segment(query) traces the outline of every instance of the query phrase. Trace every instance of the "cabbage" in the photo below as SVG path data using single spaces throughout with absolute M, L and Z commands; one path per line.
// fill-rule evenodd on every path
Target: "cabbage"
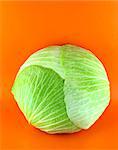
M 96 58 L 94 54 L 89 51 L 77 46 L 67 44 L 62 46 L 50 46 L 41 50 L 36 52 L 30 56 L 20 68 L 15 80 L 14 84 L 12 88 L 12 92 L 17 103 L 19 107 L 30 124 L 41 130 L 51 134 L 58 133 L 70 133 L 79 131 L 82 129 L 87 129 L 94 124 L 96 120 L 100 117 L 109 103 L 110 97 L 109 82 L 104 68 L 101 62 Z

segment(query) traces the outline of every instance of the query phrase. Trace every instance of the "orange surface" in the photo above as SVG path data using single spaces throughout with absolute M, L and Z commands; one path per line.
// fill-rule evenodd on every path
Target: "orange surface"
M 0 83 L 0 150 L 71 150 L 93 150 L 97 149 L 112 150 L 118 149 L 118 1 L 82 1 L 84 2 L 79 1 L 51 2 L 47 1 L 43 2 L 37 1 L 38 2 L 29 1 L 13 2 L 7 1 L 1 2 L 0 9 Z M 19 67 L 30 54 L 43 47 L 56 44 L 63 44 L 68 43 L 79 45 L 88 49 L 95 53 L 101 60 L 106 67 L 111 85 L 111 103 L 107 109 L 101 117 L 90 129 L 73 134 L 55 135 L 49 135 L 41 131 L 30 126 L 25 119 L 14 100 L 12 95 L 10 92 L 14 79 Z

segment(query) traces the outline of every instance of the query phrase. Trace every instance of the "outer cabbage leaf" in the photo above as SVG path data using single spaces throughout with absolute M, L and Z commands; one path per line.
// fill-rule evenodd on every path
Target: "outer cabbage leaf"
M 67 111 L 67 113 L 71 121 L 77 126 L 83 129 L 86 129 L 90 127 L 101 115 L 107 106 L 108 106 L 110 98 L 109 85 L 108 79 L 104 68 L 102 64 L 91 52 L 76 46 L 69 45 L 65 45 L 64 47 L 63 45 L 63 57 L 62 55 L 63 60 L 63 64 L 65 72 L 65 83 L 64 88 L 65 96 L 65 100 Z

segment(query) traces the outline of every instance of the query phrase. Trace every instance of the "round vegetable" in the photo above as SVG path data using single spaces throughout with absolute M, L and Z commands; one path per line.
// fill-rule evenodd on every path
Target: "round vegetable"
M 69 45 L 57 46 L 50 46 L 39 51 L 38 51 L 31 55 L 21 67 L 16 77 L 14 84 L 12 88 L 12 92 L 21 110 L 30 124 L 41 130 L 51 134 L 58 133 L 69 133 L 76 132 L 82 129 L 87 129 L 94 124 L 96 120 L 100 117 L 109 103 L 110 97 L 109 82 L 104 68 L 102 64 L 91 52 L 80 47 L 67 44 Z

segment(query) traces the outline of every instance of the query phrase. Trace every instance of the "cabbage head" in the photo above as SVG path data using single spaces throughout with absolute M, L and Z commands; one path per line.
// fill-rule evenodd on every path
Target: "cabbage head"
M 23 113 L 28 122 L 37 128 L 41 130 L 51 134 L 60 133 L 70 133 L 79 131 L 82 129 L 87 129 L 94 124 L 96 120 L 100 117 L 109 103 L 110 97 L 110 92 L 109 83 L 106 72 L 102 64 L 95 55 L 91 52 L 87 50 L 77 46 L 67 44 L 60 46 L 50 46 L 36 52 L 30 56 L 20 68 L 17 75 L 12 88 L 12 92 L 17 103 L 19 107 Z

